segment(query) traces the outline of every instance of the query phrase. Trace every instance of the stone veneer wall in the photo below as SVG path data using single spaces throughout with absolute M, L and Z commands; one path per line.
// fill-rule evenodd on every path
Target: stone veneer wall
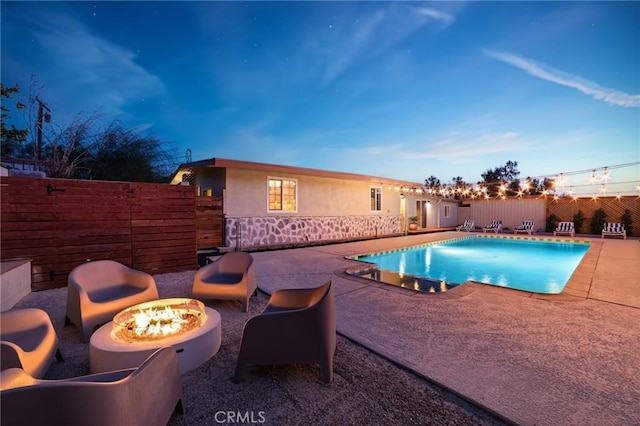
M 250 217 L 228 218 L 225 225 L 226 229 L 226 237 L 225 246 L 236 248 L 238 229 L 241 237 L 240 248 L 263 248 L 310 244 L 323 242 L 340 241 L 381 237 L 389 235 L 396 235 L 402 232 L 401 225 L 401 216 L 368 216 L 305 217 L 292 216 L 288 217 Z

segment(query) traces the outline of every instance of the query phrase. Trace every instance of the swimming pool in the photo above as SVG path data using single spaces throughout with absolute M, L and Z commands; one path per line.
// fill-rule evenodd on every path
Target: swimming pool
M 450 286 L 461 284 L 467 281 L 473 281 L 537 293 L 556 294 L 561 293 L 572 274 L 590 247 L 589 243 L 583 242 L 486 237 L 477 236 L 426 244 L 401 250 L 357 256 L 353 259 L 377 264 L 379 270 L 395 273 L 406 282 L 411 282 L 411 276 L 432 282 L 444 282 Z M 418 280 L 412 288 L 422 291 L 442 291 L 438 285 L 422 285 Z M 399 285 L 385 280 L 379 280 L 387 283 Z M 398 284 L 404 288 L 413 286 Z

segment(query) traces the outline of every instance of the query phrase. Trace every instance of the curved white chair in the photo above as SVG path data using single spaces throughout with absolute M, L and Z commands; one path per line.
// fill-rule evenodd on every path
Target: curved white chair
M 37 380 L 21 369 L 10 369 L 2 371 L 0 378 L 1 382 L 0 401 L 1 406 L 0 419 L 2 425 L 84 425 L 101 426 L 124 425 L 163 425 L 168 423 L 175 410 L 183 414 L 183 391 L 176 352 L 172 347 L 164 347 L 155 352 L 142 363 L 138 368 L 113 371 L 105 373 L 60 380 Z
M 72 323 L 81 328 L 83 340 L 88 341 L 96 326 L 111 321 L 116 313 L 135 304 L 158 299 L 159 297 L 155 281 L 152 276 L 144 272 L 129 268 L 117 262 L 109 260 L 100 260 L 86 263 L 78 266 L 71 271 L 68 278 L 67 304 L 65 324 Z
M 0 357 L 1 369 L 20 368 L 33 377 L 40 378 L 44 376 L 55 357 L 62 362 L 62 355 L 59 349 L 59 342 L 50 318 L 46 312 L 39 309 L 30 308 L 26 309 L 18 309 L 2 312 L 0 316 L 0 340 L 1 352 Z
M 331 280 L 316 288 L 279 290 L 273 293 L 264 311 L 259 315 L 248 320 L 243 329 L 242 339 L 235 372 L 234 381 L 239 382 L 245 367 L 254 364 L 273 364 L 316 363 L 320 365 L 324 382 L 330 383 L 333 379 L 333 361 L 336 345 L 335 299 Z
M 248 312 L 249 301 L 251 296 L 256 293 L 257 287 L 253 258 L 250 254 L 243 252 L 231 252 L 223 255 L 214 262 L 204 266 L 197 270 L 194 277 L 192 292 L 194 298 L 229 300 L 237 300 L 241 301 L 244 312 Z

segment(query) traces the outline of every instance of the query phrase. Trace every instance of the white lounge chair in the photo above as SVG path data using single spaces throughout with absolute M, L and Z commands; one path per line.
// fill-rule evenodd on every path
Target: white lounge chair
M 560 235 L 568 235 L 572 237 L 575 235 L 574 224 L 573 222 L 559 222 L 555 231 L 553 231 L 553 235 L 555 236 Z
M 109 260 L 98 260 L 82 264 L 74 268 L 70 273 L 68 278 L 67 301 L 65 324 L 73 323 L 81 329 L 83 341 L 87 342 L 97 326 L 112 320 L 114 315 L 124 309 L 139 303 L 155 300 L 159 298 L 155 280 L 150 274 L 130 268 L 117 262 Z
M 246 366 L 258 364 L 268 365 L 316 363 L 320 365 L 324 382 L 328 383 L 333 380 L 333 361 L 336 345 L 336 332 L 335 299 L 331 280 L 315 288 L 281 289 L 272 294 L 266 307 L 261 314 L 248 320 L 244 326 L 234 379 L 238 383 Z
M 532 235 L 532 234 L 534 230 L 534 221 L 526 220 L 521 224 L 521 225 L 515 228 L 514 229 L 514 234 L 522 233 L 526 233 L 530 235 Z
M 458 231 L 464 231 L 469 232 L 474 229 L 474 224 L 475 224 L 473 220 L 466 220 L 465 219 L 464 224 L 460 225 L 455 229 Z
M 64 360 L 59 349 L 59 342 L 51 320 L 47 313 L 41 309 L 31 308 L 8 310 L 0 314 L 0 345 L 1 349 L 0 358 L 1 369 L 19 368 L 35 378 L 41 378 L 45 375 L 55 356 L 60 361 Z
M 483 228 L 483 233 L 485 233 L 489 231 L 493 232 L 497 233 L 496 234 L 500 232 L 502 227 L 502 223 L 501 220 L 493 220 L 488 226 Z
M 158 350 L 149 357 L 137 368 L 113 371 L 97 374 L 57 380 L 45 380 L 35 378 L 20 368 L 12 368 L 2 371 L 0 377 L 1 384 L 0 401 L 2 408 L 0 419 L 2 425 L 75 425 L 109 426 L 116 425 L 166 425 L 170 420 L 174 412 L 184 413 L 182 384 L 176 350 L 171 347 L 165 347 Z
M 239 300 L 242 304 L 243 311 L 247 312 L 249 307 L 250 297 L 256 293 L 257 285 L 253 258 L 249 253 L 243 252 L 230 252 L 223 255 L 214 262 L 204 266 L 197 271 L 194 277 L 192 289 L 193 298 L 231 300 Z
M 606 222 L 602 231 L 602 239 L 606 236 L 622 236 L 626 240 L 626 231 L 624 227 L 624 224 L 620 223 L 616 223 Z

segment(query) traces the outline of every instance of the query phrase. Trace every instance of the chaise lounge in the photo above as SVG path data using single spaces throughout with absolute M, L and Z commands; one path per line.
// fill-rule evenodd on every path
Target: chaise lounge
M 491 232 L 495 232 L 496 234 L 500 232 L 502 227 L 502 221 L 500 220 L 494 220 L 487 226 L 483 228 L 483 233 L 485 233 L 489 231 Z
M 553 231 L 553 235 L 555 236 L 560 235 L 568 235 L 572 237 L 575 235 L 574 224 L 573 222 L 559 222 L 557 226 L 555 231 Z
M 465 220 L 463 224 L 458 226 L 456 229 L 458 231 L 464 231 L 469 232 L 474 229 L 474 224 L 476 223 L 472 220 Z
M 606 236 L 622 236 L 626 240 L 626 231 L 623 223 L 616 223 L 606 222 L 602 231 L 602 239 Z
M 526 233 L 530 235 L 532 235 L 532 234 L 534 230 L 534 221 L 526 220 L 521 224 L 521 225 L 515 228 L 514 229 L 514 234 L 522 233 Z

